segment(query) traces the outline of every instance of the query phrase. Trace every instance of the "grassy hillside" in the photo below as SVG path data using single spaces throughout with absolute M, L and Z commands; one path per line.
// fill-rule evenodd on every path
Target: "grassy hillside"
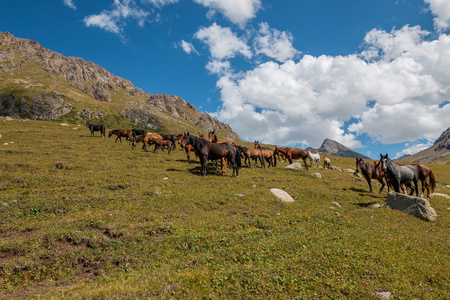
M 385 207 L 386 194 L 369 194 L 367 182 L 344 170 L 354 168 L 355 160 L 332 157 L 332 164 L 345 171 L 316 169 L 293 171 L 283 169 L 288 164 L 279 162 L 276 168 L 243 168 L 238 178 L 231 178 L 230 169 L 224 177 L 209 167 L 207 177 L 201 177 L 199 162 L 188 163 L 185 154 L 178 148 L 170 154 L 145 152 L 138 147 L 132 151 L 127 142 L 114 144 L 115 137 L 108 138 L 92 137 L 86 126 L 62 126 L 59 122 L 7 120 L 0 118 L 0 299 L 141 299 L 152 298 L 273 299 L 288 298 L 317 299 L 374 299 L 377 292 L 389 291 L 395 299 L 450 299 L 450 201 L 440 195 L 430 200 L 438 215 L 436 222 L 427 222 Z M 431 165 L 438 182 L 436 193 L 450 194 L 450 165 Z M 297 201 L 284 204 L 270 192 L 271 188 L 283 189 Z M 312 172 L 321 172 L 323 179 L 313 178 Z M 375 192 L 381 186 L 373 181 Z

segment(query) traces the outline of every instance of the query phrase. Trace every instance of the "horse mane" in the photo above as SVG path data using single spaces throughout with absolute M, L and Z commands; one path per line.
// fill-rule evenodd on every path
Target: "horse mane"
M 137 137 L 136 139 L 136 143 L 140 142 L 142 138 L 143 139 L 145 136 L 145 134 L 142 135 Z

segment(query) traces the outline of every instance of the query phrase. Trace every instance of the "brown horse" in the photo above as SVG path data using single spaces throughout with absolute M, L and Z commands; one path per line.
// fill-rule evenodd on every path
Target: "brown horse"
M 254 165 L 255 169 L 257 165 L 257 160 L 259 160 L 262 168 L 265 168 L 265 161 L 261 150 L 259 149 L 253 149 L 242 146 L 237 146 L 237 147 L 242 154 L 245 159 L 244 158 L 244 163 L 249 169 L 251 164 L 251 159 L 255 159 L 255 167 Z M 247 164 L 247 159 L 249 163 Z
M 117 129 L 115 130 L 109 131 L 109 136 L 110 138 L 113 134 L 117 135 L 115 142 L 116 143 L 118 139 L 119 139 L 122 144 L 121 137 L 123 137 L 127 138 L 125 139 L 130 141 L 130 145 L 132 141 L 133 132 L 131 130 L 127 130 Z
M 279 149 L 276 145 L 273 150 L 274 155 L 277 155 L 278 153 L 282 153 L 288 160 L 290 164 L 292 164 L 292 160 L 295 159 L 302 159 L 304 163 L 306 170 L 308 170 L 308 165 L 306 161 L 306 159 L 308 156 L 308 154 L 306 150 L 302 149 L 280 148 Z
M 213 143 L 209 141 L 201 139 L 200 137 L 193 136 L 188 133 L 184 135 L 180 145 L 184 147 L 189 144 L 192 145 L 196 152 L 199 156 L 201 165 L 201 175 L 206 177 L 206 165 L 208 159 L 212 160 L 216 160 L 220 159 L 222 162 L 222 175 L 224 175 L 226 170 L 225 159 L 229 161 L 233 169 L 231 177 L 238 176 L 239 174 L 240 157 L 236 150 L 234 146 L 228 143 Z
M 420 197 L 423 197 L 424 191 L 425 193 L 425 187 L 427 191 L 427 198 L 430 198 L 432 193 L 433 193 L 436 185 L 435 177 L 433 172 L 432 172 L 431 168 L 425 165 L 417 163 L 412 163 L 414 164 L 408 164 L 416 168 L 419 173 L 419 179 L 421 183 L 422 187 L 422 189 Z M 430 180 L 429 178 L 430 183 L 428 185 L 427 179 L 429 176 Z M 403 166 L 406 164 L 398 164 L 397 162 L 397 165 Z M 430 186 L 431 188 L 431 194 L 430 191 Z
M 158 139 L 156 138 L 152 140 L 152 143 L 156 144 L 153 152 L 157 153 L 159 148 L 160 149 L 164 152 L 164 148 L 166 148 L 169 150 L 168 153 L 169 155 L 173 147 L 172 142 L 171 140 Z
M 256 149 L 260 149 L 262 152 L 263 157 L 267 162 L 269 165 L 268 167 L 272 166 L 276 167 L 276 163 L 277 163 L 276 157 L 273 152 L 269 147 L 264 147 L 260 145 L 259 141 L 257 141 L 255 140 L 254 144 L 254 148 Z
M 154 144 L 153 140 L 156 139 L 161 139 L 162 141 L 162 136 L 158 134 L 145 134 L 147 135 L 142 135 L 136 138 L 132 143 L 132 149 L 134 149 L 140 141 L 141 142 L 143 143 L 142 149 L 145 151 L 148 151 L 147 148 L 148 145 L 150 145 Z
M 383 180 L 383 178 L 386 180 L 384 172 L 381 169 L 381 164 L 379 161 L 377 164 L 373 165 L 366 162 L 361 158 L 356 158 L 356 172 L 362 171 L 361 172 L 367 181 L 370 189 L 370 193 L 372 193 L 372 190 L 371 179 L 375 179 L 379 181 L 382 185 L 379 191 L 380 194 L 382 190 L 386 184 Z

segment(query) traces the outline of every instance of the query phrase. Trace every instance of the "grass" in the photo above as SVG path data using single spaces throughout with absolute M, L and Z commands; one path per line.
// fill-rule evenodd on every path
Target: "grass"
M 188 164 L 184 153 L 178 149 L 170 154 L 145 152 L 138 148 L 134 150 L 126 143 L 114 143 L 115 138 L 90 137 L 90 133 L 84 125 L 61 126 L 58 122 L 6 120 L 0 117 L 0 299 L 104 299 L 183 298 L 242 299 L 267 298 L 326 299 L 375 299 L 377 291 L 390 291 L 395 299 L 448 299 L 450 288 L 450 205 L 447 199 L 437 196 L 430 200 L 438 215 L 436 222 L 427 222 L 385 207 L 386 194 L 369 194 L 367 183 L 346 170 L 354 167 L 354 159 L 332 157 L 332 165 L 344 171 L 316 169 L 293 171 L 283 169 L 288 164 L 279 162 L 276 168 L 241 169 L 240 176 L 232 179 L 230 170 L 223 176 L 209 167 L 207 177 L 201 177 L 198 162 Z M 438 180 L 437 193 L 450 194 L 450 165 L 430 165 Z M 270 188 L 284 189 L 297 201 L 284 204 L 272 195 Z M 312 178 L 312 172 L 321 172 L 323 179 Z M 380 187 L 378 182 L 372 181 L 375 191 Z M 372 204 L 380 204 L 382 208 L 374 208 Z

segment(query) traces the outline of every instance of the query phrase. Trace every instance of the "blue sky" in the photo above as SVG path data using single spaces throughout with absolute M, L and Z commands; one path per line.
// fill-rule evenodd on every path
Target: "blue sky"
M 429 147 L 449 125 L 450 95 L 450 0 L 290 0 L 276 1 L 254 0 L 50 0 L 43 1 L 2 0 L 0 4 L 0 31 L 7 31 L 15 36 L 38 41 L 42 46 L 67 56 L 80 57 L 100 65 L 116 75 L 127 79 L 145 92 L 177 95 L 230 126 L 245 140 L 288 146 L 319 148 L 326 137 L 335 140 L 369 157 L 378 158 L 380 153 L 388 153 L 392 157 L 413 153 Z

